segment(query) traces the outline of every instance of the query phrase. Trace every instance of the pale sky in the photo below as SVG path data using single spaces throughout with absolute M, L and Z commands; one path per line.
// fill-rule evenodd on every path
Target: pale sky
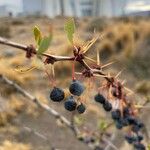
M 150 11 L 150 0 L 126 0 L 128 3 L 126 7 L 126 11 L 128 9 L 130 11 L 134 10 L 133 11 L 135 10 L 133 9 L 138 9 L 138 10 L 142 9 L 144 10 L 149 9 Z M 14 6 L 12 7 L 16 10 L 14 11 L 22 11 L 22 0 L 0 0 L 0 5 L 6 5 L 4 4 L 9 5 Z
M 22 11 L 22 5 L 21 1 L 23 0 L 0 0 L 0 5 L 9 5 L 13 6 L 13 10 L 14 8 L 17 13 L 19 10 L 19 12 Z
M 21 5 L 21 0 L 0 0 L 0 5 L 7 4 L 20 5 Z

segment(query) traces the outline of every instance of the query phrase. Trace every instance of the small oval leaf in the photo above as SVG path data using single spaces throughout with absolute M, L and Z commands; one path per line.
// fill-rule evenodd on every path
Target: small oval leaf
M 98 124 L 98 129 L 99 127 L 100 131 L 104 131 L 107 127 L 108 124 L 104 121 L 102 120 L 100 120 Z
M 65 24 L 64 29 L 67 35 L 68 39 L 72 45 L 73 43 L 73 35 L 75 31 L 75 26 L 74 19 L 72 18 L 68 20 Z
M 40 43 L 42 39 L 42 35 L 40 29 L 36 26 L 35 26 L 33 31 L 34 33 L 34 37 L 37 44 L 38 45 L 40 45 Z
M 41 41 L 38 49 L 37 54 L 41 54 L 45 52 L 49 47 L 52 40 L 52 35 L 51 33 L 48 37 L 44 37 Z

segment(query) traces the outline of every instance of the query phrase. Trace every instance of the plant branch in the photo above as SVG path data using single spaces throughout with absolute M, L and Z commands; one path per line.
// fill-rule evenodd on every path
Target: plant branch
M 52 64 L 58 61 L 76 61 L 80 63 L 85 69 L 88 73 L 89 77 L 93 75 L 94 74 L 98 74 L 104 76 L 104 77 L 107 81 L 112 82 L 111 79 L 112 78 L 106 77 L 106 76 L 101 70 L 97 69 L 92 69 L 84 60 L 84 55 L 83 58 L 75 59 L 77 56 L 62 56 L 52 55 L 44 53 L 40 55 L 42 55 L 42 56 L 46 57 L 47 61 L 47 63 L 52 63 Z M 13 42 L 8 40 L 1 37 L 0 38 L 0 44 L 10 46 L 16 48 L 17 48 L 26 52 L 28 52 L 30 50 L 31 53 L 35 55 L 37 54 L 37 49 L 31 45 L 29 46 L 24 45 Z
M 4 38 L 0 37 L 0 44 L 6 45 L 9 46 L 20 49 L 21 50 L 26 51 L 26 52 L 30 49 L 32 49 L 32 53 L 34 54 L 38 54 L 36 53 L 37 49 L 32 46 L 33 45 L 28 46 L 21 44 L 10 41 Z M 74 57 L 60 56 L 56 56 L 44 53 L 41 55 L 44 56 L 50 59 L 53 59 L 54 63 L 56 61 L 63 61 L 74 60 Z

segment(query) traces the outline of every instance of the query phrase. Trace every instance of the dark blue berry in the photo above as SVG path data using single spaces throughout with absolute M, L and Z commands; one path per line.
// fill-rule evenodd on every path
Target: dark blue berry
M 107 111 L 111 111 L 112 109 L 112 105 L 109 101 L 105 101 L 105 103 L 103 105 L 104 110 Z
M 131 144 L 136 141 L 136 137 L 128 135 L 126 135 L 125 138 L 128 143 Z
M 135 118 L 131 116 L 129 116 L 128 118 L 127 116 L 128 123 L 131 125 L 136 125 L 138 122 L 139 121 Z
M 128 123 L 125 119 L 121 118 L 117 120 L 116 121 L 116 126 L 118 129 L 122 129 L 123 127 L 128 125 Z
M 140 131 L 140 129 L 137 125 L 133 125 L 132 127 L 132 131 L 136 133 Z
M 55 87 L 54 87 L 50 94 L 50 99 L 55 102 L 59 102 L 63 100 L 65 96 L 65 94 L 63 90 L 59 88 Z
M 70 93 L 74 95 L 79 96 L 83 93 L 84 89 L 84 88 L 83 84 L 79 81 L 77 80 L 73 80 L 69 88 Z
M 102 94 L 98 93 L 99 94 L 96 94 L 94 98 L 96 102 L 98 102 L 102 104 L 104 104 L 106 100 L 104 96 Z
M 137 125 L 140 129 L 144 127 L 144 124 L 142 122 L 138 122 Z
M 132 130 L 132 131 L 138 133 L 136 132 L 140 131 L 140 129 L 144 127 L 144 124 L 141 122 L 137 121 L 135 125 L 133 125 Z
M 138 150 L 146 150 L 145 146 L 141 143 L 135 143 L 134 146 L 135 149 Z
M 122 122 L 118 121 L 116 121 L 116 128 L 118 129 L 122 129 L 123 127 Z
M 139 142 L 143 140 L 144 139 L 142 135 L 138 135 L 137 137 L 137 141 L 139 141 Z
M 73 96 L 71 96 L 65 101 L 64 105 L 65 109 L 69 111 L 74 111 L 76 108 L 77 104 Z
M 123 110 L 123 116 L 125 117 L 129 117 L 130 115 L 130 109 L 127 107 L 126 106 Z
M 85 105 L 82 103 L 81 104 L 77 106 L 77 110 L 79 113 L 80 114 L 84 113 L 86 109 Z
M 111 112 L 112 119 L 116 120 L 120 119 L 121 115 L 121 113 L 119 109 L 117 109 Z
M 129 124 L 129 123 L 127 119 L 128 118 L 122 118 L 122 122 L 123 126 L 128 126 Z

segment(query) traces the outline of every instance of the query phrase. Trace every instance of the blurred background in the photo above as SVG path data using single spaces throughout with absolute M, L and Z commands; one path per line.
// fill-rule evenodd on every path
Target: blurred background
M 19 43 L 28 45 L 35 44 L 32 30 L 36 24 L 46 36 L 49 29 L 52 25 L 54 37 L 48 53 L 60 55 L 72 55 L 72 48 L 67 39 L 64 29 L 64 24 L 69 17 L 74 17 L 76 25 L 75 44 L 82 45 L 96 34 L 100 35 L 105 32 L 105 36 L 102 40 L 98 40 L 89 50 L 88 55 L 91 59 L 96 59 L 96 52 L 98 49 L 100 56 L 102 66 L 110 62 L 116 62 L 103 70 L 115 76 L 119 71 L 124 70 L 120 77 L 121 81 L 126 80 L 126 86 L 133 90 L 136 94 L 129 96 L 135 103 L 142 104 L 150 99 L 150 0 L 12 0 L 0 0 L 0 36 Z M 61 150 L 85 150 L 89 149 L 86 145 L 80 142 L 74 137 L 73 133 L 60 122 L 30 102 L 11 88 L 0 82 L 0 150 L 51 150 L 55 147 Z M 33 60 L 29 60 L 25 58 L 25 54 L 21 51 L 7 46 L 0 45 L 0 73 L 17 83 L 29 92 L 34 95 L 42 101 L 62 114 L 70 120 L 71 114 L 64 110 L 63 104 L 55 104 L 49 101 L 49 93 L 53 86 L 49 84 L 49 79 L 42 70 L 36 69 L 26 73 L 20 73 L 13 70 L 20 65 L 22 69 L 26 68 L 30 68 Z M 101 123 L 108 124 L 112 122 L 110 114 L 105 113 L 101 107 L 94 102 L 93 98 L 97 90 L 96 86 L 99 86 L 102 79 L 96 78 L 93 80 L 84 79 L 84 84 L 87 89 L 82 99 L 86 100 L 86 104 L 88 108 L 85 114 L 81 115 L 76 115 L 74 119 L 78 127 L 82 130 L 87 130 L 93 132 L 101 133 Z M 68 93 L 68 87 L 71 80 L 71 64 L 67 62 L 63 62 L 55 64 L 56 81 L 58 86 L 64 88 Z M 106 131 L 110 134 L 114 133 L 118 135 L 114 141 L 119 150 L 132 150 L 132 146 L 128 145 L 123 138 L 124 133 L 117 131 L 113 125 Z M 139 116 L 145 124 L 147 131 L 143 133 L 148 137 L 150 136 L 150 118 L 149 120 L 150 107 L 149 102 Z M 32 132 L 33 130 L 45 136 L 49 140 L 45 140 Z M 82 67 L 76 64 L 76 71 L 81 71 Z M 79 80 L 83 80 L 82 76 L 76 76 Z M 92 61 L 87 61 L 90 65 L 94 65 Z M 149 137 L 145 143 L 150 144 Z M 50 65 L 46 68 L 51 72 Z

